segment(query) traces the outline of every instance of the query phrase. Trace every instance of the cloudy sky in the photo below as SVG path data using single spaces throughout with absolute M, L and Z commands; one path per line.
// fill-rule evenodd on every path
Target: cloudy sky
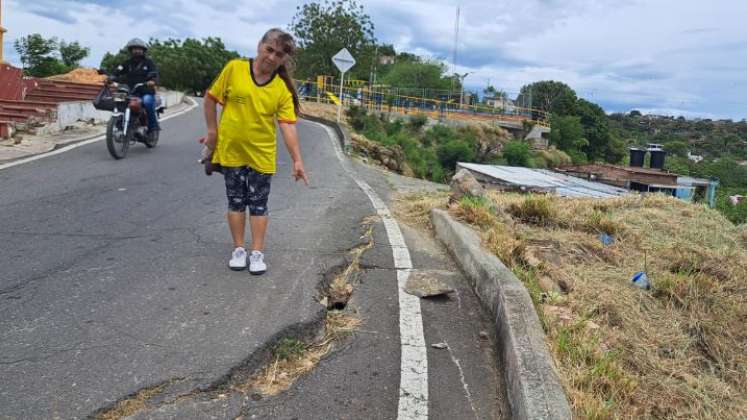
M 639 109 L 645 112 L 699 117 L 747 119 L 747 0 L 494 0 L 482 1 L 430 0 L 359 0 L 372 19 L 378 41 L 394 44 L 397 51 L 409 51 L 452 64 L 456 10 L 459 5 L 461 11 L 459 45 L 456 68 L 460 73 L 472 72 L 465 81 L 468 88 L 481 89 L 489 82 L 514 97 L 522 85 L 534 81 L 550 79 L 566 82 L 582 97 L 600 104 L 609 112 Z M 271 26 L 288 27 L 297 6 L 306 1 L 272 0 L 153 0 L 138 2 L 119 0 L 3 0 L 2 22 L 9 31 L 5 39 L 6 60 L 19 64 L 11 43 L 15 38 L 36 32 L 89 46 L 93 52 L 84 65 L 97 66 L 104 52 L 116 50 L 132 37 L 151 38 L 217 36 L 244 55 L 251 55 L 259 36 Z

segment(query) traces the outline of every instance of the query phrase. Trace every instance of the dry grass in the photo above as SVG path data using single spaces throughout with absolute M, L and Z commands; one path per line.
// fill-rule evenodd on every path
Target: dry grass
M 530 196 L 517 203 L 510 203 L 507 208 L 508 213 L 522 222 L 529 223 L 537 225 L 548 226 L 552 224 L 556 221 L 556 214 L 555 209 L 550 198 L 543 196 Z
M 337 120 L 337 106 L 333 104 L 321 103 L 314 102 L 308 101 L 302 101 L 301 104 L 301 112 L 304 114 L 326 119 L 328 120 L 335 121 Z M 346 124 L 346 118 L 342 118 L 344 124 Z
M 393 203 L 392 211 L 397 220 L 413 227 L 420 228 L 427 228 L 431 227 L 430 214 L 431 209 L 436 208 L 447 208 L 449 192 L 440 192 L 428 194 L 420 193 L 403 195 L 396 198 Z
M 168 384 L 161 384 L 159 385 L 144 389 L 132 396 L 117 402 L 114 407 L 96 416 L 96 420 L 114 420 L 119 419 L 136 414 L 146 408 L 146 403 L 153 397 L 159 394 Z
M 524 282 L 533 299 L 547 333 L 548 343 L 577 417 L 591 419 L 619 418 L 714 419 L 747 418 L 747 228 L 734 226 L 717 212 L 660 195 L 630 196 L 606 200 L 580 199 L 489 193 L 489 201 L 477 211 L 473 203 L 460 203 L 451 209 L 452 214 L 471 223 L 481 232 L 485 246 L 511 267 Z M 650 292 L 633 287 L 629 282 L 633 274 L 646 268 L 654 286 Z M 615 242 L 607 247 L 599 239 L 600 232 L 614 236 Z M 556 282 L 558 291 L 548 291 L 543 282 Z
M 288 389 L 297 379 L 313 370 L 324 357 L 332 350 L 334 343 L 353 332 L 360 324 L 360 320 L 352 315 L 332 311 L 327 314 L 324 337 L 310 344 L 293 339 L 282 339 L 273 351 L 273 361 L 261 371 L 255 375 L 245 384 L 239 387 L 240 391 L 246 394 L 253 394 L 258 393 L 264 396 L 275 396 Z
M 458 206 L 453 206 L 451 213 L 461 220 L 465 222 L 482 228 L 486 228 L 494 225 L 498 222 L 495 213 L 488 200 L 484 198 L 464 196 L 460 201 Z

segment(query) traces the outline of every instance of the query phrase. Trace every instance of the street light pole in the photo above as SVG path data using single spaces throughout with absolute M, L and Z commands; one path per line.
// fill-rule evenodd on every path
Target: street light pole
M 466 77 L 470 74 L 475 73 L 473 72 L 468 72 L 461 75 L 457 74 L 457 75 L 460 79 L 461 86 L 460 101 L 460 108 L 461 110 L 463 106 L 464 94 L 464 81 Z

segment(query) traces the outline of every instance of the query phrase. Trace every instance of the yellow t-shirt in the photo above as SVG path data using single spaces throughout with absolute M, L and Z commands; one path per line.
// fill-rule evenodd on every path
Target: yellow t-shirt
M 250 61 L 237 59 L 228 62 L 207 93 L 223 106 L 218 131 L 218 138 L 212 161 L 228 167 L 236 167 L 247 166 L 261 173 L 272 174 L 276 173 L 276 153 L 277 149 L 275 120 L 284 123 L 295 123 L 297 119 L 291 93 L 281 78 L 275 74 L 268 83 L 260 85 L 255 82 Z

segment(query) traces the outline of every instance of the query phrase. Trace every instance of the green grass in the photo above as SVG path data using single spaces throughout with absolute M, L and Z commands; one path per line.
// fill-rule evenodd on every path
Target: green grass
M 296 339 L 290 338 L 284 338 L 275 346 L 274 353 L 278 359 L 283 360 L 292 360 L 300 358 L 306 350 L 306 344 Z

